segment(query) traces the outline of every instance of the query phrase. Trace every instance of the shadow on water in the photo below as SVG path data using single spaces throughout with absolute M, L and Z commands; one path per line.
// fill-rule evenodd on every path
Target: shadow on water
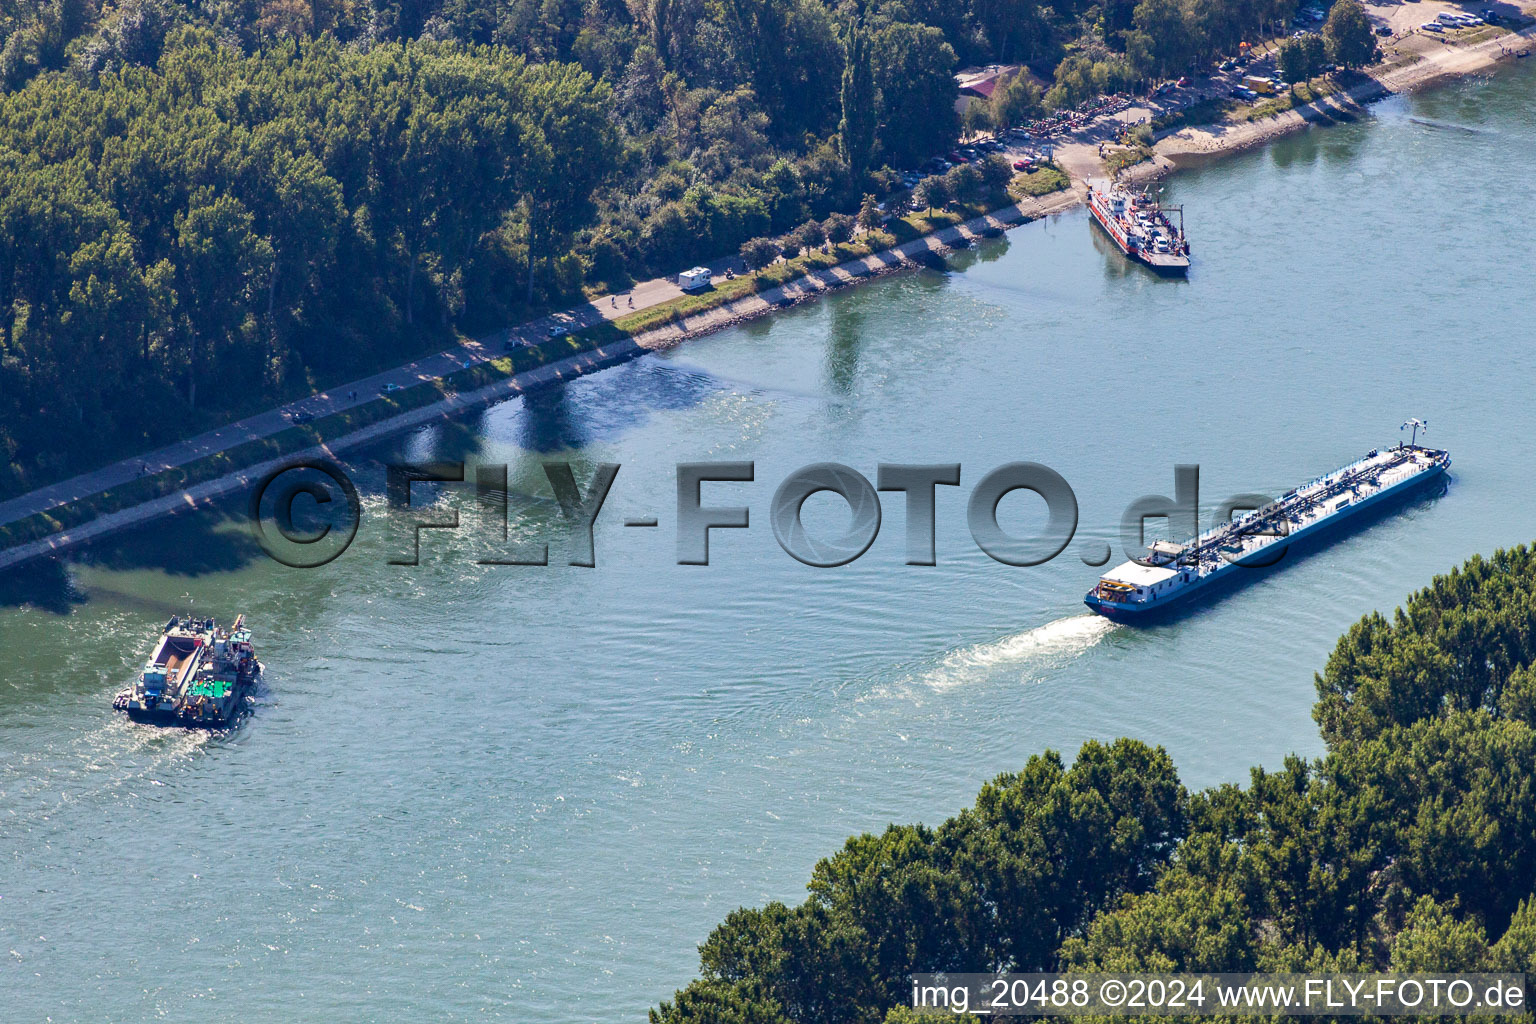
M 1269 153 L 1271 162 L 1276 168 L 1287 169 L 1297 166 L 1305 167 L 1316 163 L 1320 154 L 1320 147 L 1317 134 L 1306 129 L 1277 142 L 1272 146 Z
M 826 373 L 830 389 L 836 393 L 845 395 L 853 393 L 857 380 L 860 352 L 864 335 L 866 317 L 861 304 L 849 302 L 831 304 L 831 321 L 826 356 Z
M 522 400 L 522 414 L 519 425 L 518 442 L 521 447 L 535 452 L 549 452 L 583 447 L 590 439 L 583 421 L 565 383 L 559 383 L 525 394 Z
M 700 405 L 707 397 L 730 387 L 701 369 L 654 357 L 643 357 L 593 375 L 525 394 L 515 415 L 514 442 L 529 451 L 546 452 L 574 449 L 619 437 L 645 423 L 654 413 L 689 409 Z
M 247 519 L 242 507 L 245 496 L 239 495 L 226 500 L 216 507 L 164 518 L 92 543 L 81 549 L 79 558 L 102 568 L 115 571 L 154 569 L 176 577 L 195 577 L 216 573 L 232 572 L 266 556 L 247 527 Z
M 1120 250 L 1101 228 L 1090 222 L 1088 226 L 1095 251 L 1103 257 L 1102 262 L 1105 280 L 1116 281 L 1132 277 L 1138 277 L 1152 281 L 1170 284 L 1188 285 L 1188 278 L 1184 276 L 1160 274 L 1125 255 Z
M 948 259 L 948 268 L 958 273 L 964 273 L 976 265 L 995 262 L 1003 257 L 1008 250 L 1009 244 L 1005 236 L 1000 234 L 995 237 L 984 237 L 969 248 L 958 251 Z
M 1278 140 L 1268 149 L 1269 158 L 1275 167 L 1282 169 L 1312 166 L 1321 161 L 1331 165 L 1341 165 L 1353 162 L 1358 156 L 1365 137 L 1359 133 L 1316 131 L 1311 129 L 1345 125 L 1362 119 L 1358 113 L 1350 110 L 1330 108 L 1308 117 L 1310 127 Z
M 460 462 L 474 461 L 484 451 L 484 430 L 483 425 L 484 409 L 468 417 L 447 421 L 436 428 L 427 443 L 432 459 L 437 461 Z
M 71 560 L 112 571 L 155 570 L 173 577 L 191 578 L 234 571 L 266 556 L 245 526 L 245 517 L 238 501 L 231 499 L 218 506 L 167 517 L 83 545 L 70 553 Z M 78 587 L 65 561 L 58 559 L 38 559 L 0 576 L 0 607 L 28 606 L 63 615 L 89 600 L 89 595 Z
M 75 605 L 84 604 L 88 597 L 78 589 L 65 563 L 57 558 L 35 560 L 0 574 L 0 607 L 30 607 L 60 615 L 68 615 Z

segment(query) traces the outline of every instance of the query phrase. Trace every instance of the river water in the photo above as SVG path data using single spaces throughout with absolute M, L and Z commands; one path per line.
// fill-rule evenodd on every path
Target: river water
M 1536 537 L 1528 455 L 1533 428 L 1529 210 L 1536 206 L 1536 68 L 1379 104 L 1364 120 L 1318 129 L 1172 180 L 1165 199 L 1185 204 L 1197 263 L 1187 282 L 1158 280 L 1114 254 L 1078 210 L 953 257 L 950 271 L 899 275 L 404 439 L 407 455 L 510 464 L 513 494 L 548 495 L 541 461 L 622 465 L 595 532 L 596 568 L 478 566 L 468 532 L 424 534 L 421 566 L 389 566 L 399 539 L 383 527 L 376 471 L 363 459 L 364 526 L 351 550 L 325 568 L 300 572 L 265 559 L 240 524 L 201 514 L 104 545 L 66 569 L 7 580 L 0 615 L 0 985 L 11 1021 L 631 1021 L 694 974 L 697 943 L 735 906 L 801 898 L 812 865 L 854 832 L 953 814 L 990 777 L 1043 750 L 1128 734 L 1168 748 L 1190 787 L 1246 781 L 1249 766 L 1320 753 L 1311 682 L 1341 632 L 1471 555 Z M 1139 495 L 1172 492 L 1175 463 L 1199 463 L 1206 507 L 1240 491 L 1276 493 L 1388 443 L 1412 415 L 1455 457 L 1450 487 L 1171 624 L 1132 630 L 1086 615 L 1080 597 L 1098 575 L 1079 555 L 1116 538 L 1121 511 Z M 814 461 L 844 462 L 873 479 L 879 462 L 960 462 L 963 486 L 938 488 L 936 567 L 907 567 L 901 496 L 886 494 L 884 529 L 864 557 L 837 570 L 805 567 L 779 549 L 767 519 L 772 490 L 794 469 Z M 213 737 L 131 726 L 108 710 L 168 615 L 191 608 L 225 618 L 248 613 L 268 672 L 258 710 L 233 734 Z M 1069 549 L 1047 565 L 1010 568 L 979 552 L 965 525 L 969 489 L 989 470 L 1016 459 L 1046 463 L 1074 487 L 1082 521 Z M 705 485 L 705 504 L 750 506 L 752 528 L 714 532 L 709 567 L 676 565 L 674 465 L 701 460 L 754 460 L 755 482 Z M 806 503 L 807 529 L 832 536 L 849 515 L 825 494 Z M 1040 506 L 1014 494 L 998 514 L 1018 534 L 1039 527 Z M 515 521 L 514 537 L 551 518 L 546 499 Z

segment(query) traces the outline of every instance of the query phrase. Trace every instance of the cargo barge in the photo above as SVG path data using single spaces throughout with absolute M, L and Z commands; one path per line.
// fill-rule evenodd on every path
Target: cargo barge
M 1247 570 L 1273 565 L 1288 547 L 1305 537 L 1319 534 L 1393 498 L 1444 478 L 1452 459 L 1447 451 L 1410 444 L 1368 453 L 1366 457 L 1289 491 L 1279 499 L 1227 524 L 1220 524 L 1187 543 L 1155 542 L 1147 557 L 1129 561 L 1104 574 L 1084 599 L 1092 610 L 1118 621 L 1144 619 L 1213 589 L 1219 581 L 1242 579 Z
M 242 614 L 228 631 L 220 629 L 213 618 L 172 617 L 163 627 L 162 635 L 136 683 L 119 693 L 113 701 L 114 709 L 125 712 L 133 722 L 201 728 L 225 728 L 233 724 L 248 706 L 262 671 Z
M 1088 186 L 1088 206 L 1092 217 L 1125 255 L 1146 265 L 1159 274 L 1174 276 L 1186 275 L 1190 266 L 1190 247 L 1184 231 L 1182 206 L 1164 207 L 1145 192 L 1139 192 L 1118 184 L 1096 188 L 1091 182 Z M 1178 215 L 1177 227 L 1172 220 L 1170 214 Z

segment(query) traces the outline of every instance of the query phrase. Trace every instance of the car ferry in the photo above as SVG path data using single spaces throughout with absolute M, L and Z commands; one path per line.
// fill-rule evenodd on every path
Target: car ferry
M 1164 207 L 1146 192 L 1140 192 L 1118 184 L 1095 187 L 1091 182 L 1088 186 L 1088 207 L 1093 218 L 1125 255 L 1146 265 L 1158 273 L 1173 276 L 1186 275 L 1190 266 L 1190 247 L 1184 232 L 1182 206 Z M 1174 225 L 1170 215 L 1177 215 L 1178 225 Z

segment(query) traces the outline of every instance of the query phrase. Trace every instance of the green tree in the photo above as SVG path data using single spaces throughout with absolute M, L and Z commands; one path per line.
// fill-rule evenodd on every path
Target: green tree
M 948 193 L 954 200 L 962 203 L 975 201 L 980 198 L 982 191 L 982 176 L 975 164 L 963 163 L 956 166 L 946 173 L 945 178 Z
M 951 195 L 946 177 L 934 175 L 922 179 L 914 189 L 913 198 L 916 203 L 924 207 L 930 216 L 935 207 L 942 208 L 951 201 Z
M 970 6 L 975 23 L 987 40 L 989 56 L 998 61 L 1027 61 L 1040 55 L 1049 31 L 1037 0 L 972 0 Z
M 827 241 L 827 235 L 822 223 L 813 218 L 803 223 L 795 230 L 794 234 L 802 249 L 813 249 L 821 247 Z
M 1377 57 L 1377 43 L 1368 18 L 1358 0 L 1336 0 L 1330 11 L 1322 32 L 1329 58 L 1334 62 L 1346 68 L 1358 68 L 1372 63 Z
M 1002 130 L 1040 116 L 1043 111 L 1043 92 L 1026 72 L 1022 71 L 1008 79 L 995 91 L 991 101 L 991 110 L 996 129 Z
M 879 208 L 876 198 L 873 194 L 866 193 L 863 197 L 857 217 L 857 224 L 866 230 L 873 230 L 879 227 L 883 221 L 883 215 Z
M 941 31 L 930 26 L 895 21 L 877 32 L 873 48 L 876 81 L 880 96 L 879 137 L 885 161 L 898 168 L 915 166 L 954 143 L 961 124 L 955 106 L 959 91 L 953 77 L 957 62 L 956 54 Z
M 823 224 L 824 233 L 828 241 L 835 245 L 847 242 L 851 239 L 854 227 L 854 218 L 841 212 L 834 212 L 826 218 Z
M 177 290 L 186 318 L 180 329 L 186 354 L 187 405 L 196 407 L 198 384 L 209 368 L 218 366 L 234 346 L 250 339 L 250 310 L 266 289 L 269 275 L 273 273 L 274 255 L 269 241 L 253 232 L 253 216 L 236 197 L 204 191 L 195 196 L 186 213 L 176 218 L 178 279 Z
M 1536 967 L 1536 898 L 1528 898 L 1520 901 L 1517 909 L 1504 933 L 1489 950 L 1487 961 L 1487 970 L 1531 973 Z
M 990 103 L 980 99 L 973 98 L 965 107 L 962 117 L 963 133 L 965 137 L 972 137 L 985 133 L 993 127 L 994 118 Z
M 757 991 L 752 985 L 717 982 L 705 982 L 692 985 L 676 993 L 675 1001 L 664 1002 L 647 1014 L 650 1024 L 777 1024 L 792 1024 L 792 1020 L 772 998 Z
M 611 102 L 607 87 L 594 81 L 586 71 L 570 65 L 548 64 L 529 67 L 524 74 L 521 141 L 522 156 L 517 183 L 523 193 L 527 224 L 529 263 L 527 294 L 532 301 L 536 263 L 540 258 L 547 259 L 596 214 L 592 196 L 599 185 L 613 175 L 620 143 L 608 110 Z
M 1375 612 L 1354 625 L 1336 646 L 1316 684 L 1318 699 L 1313 715 L 1331 749 L 1383 735 L 1391 727 L 1450 712 L 1483 708 L 1502 715 L 1523 705 L 1517 695 L 1536 657 L 1536 640 L 1524 626 L 1524 608 L 1536 599 L 1536 550 L 1523 546 L 1497 552 L 1491 557 L 1477 556 L 1410 596 L 1404 607 L 1390 618 Z
M 862 181 L 873 154 L 877 129 L 876 91 L 869 36 L 861 13 L 855 16 L 846 33 L 844 47 L 844 64 L 840 97 L 842 113 L 838 131 L 839 153 L 848 167 L 851 179 L 856 185 Z
M 1136 35 L 1136 52 L 1131 59 L 1142 74 L 1156 74 L 1165 77 L 1188 64 L 1199 50 L 1201 42 L 1180 0 L 1140 0 L 1134 9 L 1133 24 Z M 1128 54 L 1133 51 L 1128 39 Z
M 1011 181 L 1014 173 L 1012 166 L 1008 159 L 1000 153 L 991 153 L 977 164 L 983 188 L 987 191 L 1000 192 Z
M 741 245 L 739 253 L 744 263 L 749 270 L 756 272 L 770 265 L 779 254 L 778 246 L 770 239 L 762 237 L 750 239 Z
M 1073 970 L 1108 972 L 1233 972 L 1254 970 L 1258 962 L 1258 944 L 1250 912 L 1242 895 L 1230 888 L 1205 884 L 1175 871 L 1154 892 L 1143 894 L 1096 917 L 1082 938 L 1067 938 L 1062 947 L 1063 965 Z
M 1456 972 L 1475 972 L 1483 969 L 1489 953 L 1487 942 L 1482 930 L 1475 922 L 1457 919 L 1451 909 L 1426 896 L 1420 898 L 1409 915 L 1403 928 L 1393 940 L 1390 956 L 1390 970 L 1403 973 Z
M 1293 93 L 1296 85 L 1307 81 L 1321 72 L 1326 59 L 1325 45 L 1321 36 L 1315 33 L 1308 33 L 1289 38 L 1281 43 L 1278 53 L 1279 70 L 1289 84 Z

